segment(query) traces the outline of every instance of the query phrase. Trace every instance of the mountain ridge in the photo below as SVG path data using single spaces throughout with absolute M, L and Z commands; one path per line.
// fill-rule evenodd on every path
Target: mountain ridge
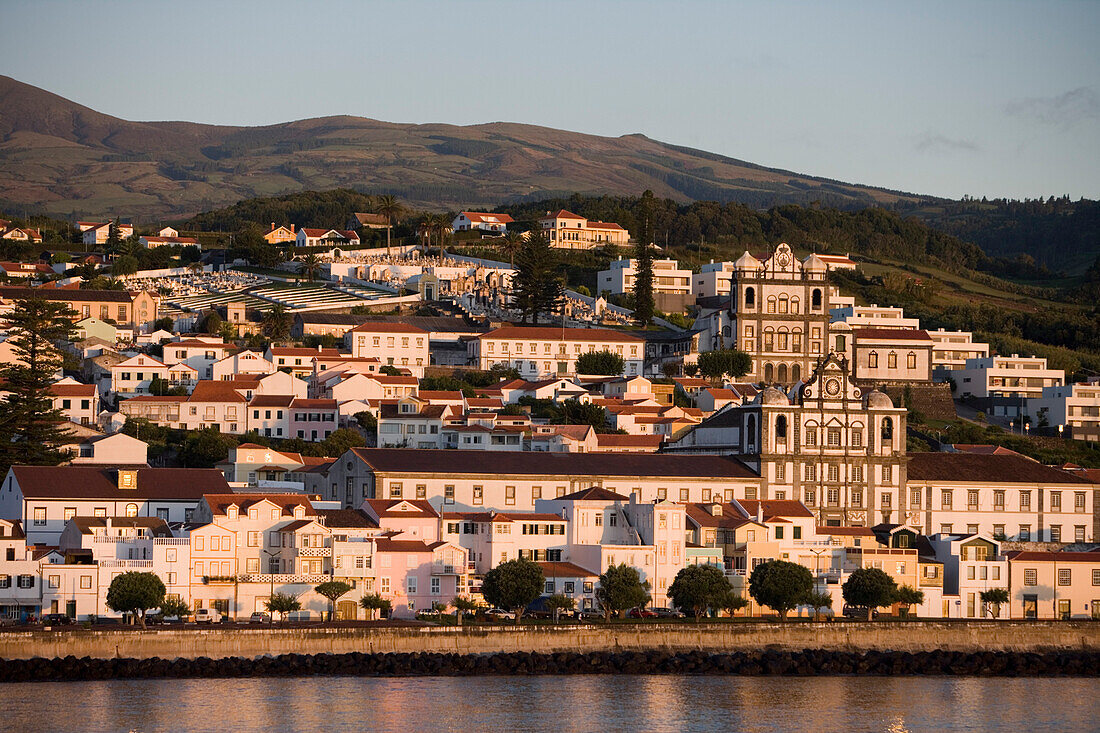
M 6 174 L 0 181 L 0 207 L 32 207 L 39 213 L 70 218 L 120 216 L 146 221 L 184 217 L 249 198 L 348 186 L 367 193 L 394 193 L 413 206 L 452 208 L 488 206 L 570 193 L 636 195 L 645 189 L 682 202 L 701 199 L 738 202 L 760 207 L 816 201 L 846 209 L 936 198 L 793 172 L 656 140 L 637 132 L 613 138 L 514 122 L 490 122 L 471 125 L 397 123 L 350 115 L 318 117 L 254 127 L 173 121 L 131 121 L 115 117 L 5 76 L 0 76 L 0 163 Z

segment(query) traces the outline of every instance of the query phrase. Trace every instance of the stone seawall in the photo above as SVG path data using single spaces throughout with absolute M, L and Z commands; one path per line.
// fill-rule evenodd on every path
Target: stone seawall
M 1051 621 L 927 622 L 742 623 L 700 624 L 651 623 L 565 626 L 424 627 L 158 628 L 145 630 L 0 632 L 0 660 L 42 658 L 141 659 L 252 658 L 267 655 L 426 653 L 457 655 L 528 653 L 704 652 L 709 653 L 754 652 L 764 649 L 787 651 L 816 650 L 855 653 L 871 651 L 922 652 L 1042 652 L 1061 651 L 1100 652 L 1100 623 Z

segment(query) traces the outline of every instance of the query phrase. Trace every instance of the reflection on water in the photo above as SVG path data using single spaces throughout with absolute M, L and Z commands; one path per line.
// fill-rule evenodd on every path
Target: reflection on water
M 393 678 L 328 678 L 120 681 L 0 685 L 3 701 L 0 730 L 73 731 L 338 731 L 360 729 L 415 731 L 605 731 L 609 730 L 680 731 L 736 730 L 751 733 L 777 731 L 995 731 L 1022 728 L 1049 731 L 1097 731 L 1099 681 L 1091 679 L 1033 679 L 889 677 L 817 677 L 547 676 L 541 677 Z

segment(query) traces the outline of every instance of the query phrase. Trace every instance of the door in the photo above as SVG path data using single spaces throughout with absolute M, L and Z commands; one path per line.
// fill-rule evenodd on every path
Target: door
M 77 605 L 75 600 L 70 600 L 66 602 L 66 615 L 71 618 L 75 618 L 77 613 Z
M 349 600 L 343 600 L 338 602 L 336 612 L 336 620 L 355 620 L 357 617 L 357 605 L 355 601 Z
M 1024 619 L 1037 619 L 1037 595 L 1025 595 L 1023 601 Z
M 1071 616 L 1070 600 L 1066 599 L 1058 599 L 1057 618 L 1063 620 L 1069 620 Z

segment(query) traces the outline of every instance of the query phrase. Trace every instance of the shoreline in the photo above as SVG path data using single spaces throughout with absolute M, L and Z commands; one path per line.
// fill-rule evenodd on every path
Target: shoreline
M 402 653 L 290 654 L 277 656 L 176 659 L 149 658 L 145 659 L 39 658 L 0 661 L 0 683 L 82 681 L 121 679 L 157 679 L 338 676 L 373 677 L 608 675 L 649 675 L 808 676 L 1095 677 L 1100 676 L 1100 651 L 995 652 L 923 652 L 877 651 L 855 652 L 806 649 L 801 651 L 767 649 L 758 651 L 729 653 L 641 651 L 545 654 L 530 652 L 495 654 Z

